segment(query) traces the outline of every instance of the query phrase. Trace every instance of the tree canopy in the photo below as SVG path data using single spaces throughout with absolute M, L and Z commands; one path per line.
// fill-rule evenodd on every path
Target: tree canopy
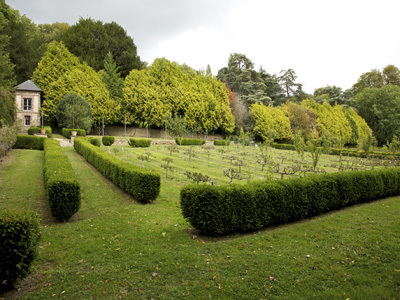
M 91 128 L 92 122 L 92 111 L 89 102 L 74 92 L 63 97 L 59 102 L 56 107 L 56 116 L 59 128 L 72 128 L 83 129 L 89 132 Z

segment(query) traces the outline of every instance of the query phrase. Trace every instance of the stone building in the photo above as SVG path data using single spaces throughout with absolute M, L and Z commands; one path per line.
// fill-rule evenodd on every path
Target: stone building
M 20 84 L 15 87 L 15 92 L 16 114 L 17 120 L 22 122 L 22 131 L 26 132 L 30 126 L 40 126 L 40 114 L 41 98 L 41 94 L 42 90 L 30 80 L 28 80 Z

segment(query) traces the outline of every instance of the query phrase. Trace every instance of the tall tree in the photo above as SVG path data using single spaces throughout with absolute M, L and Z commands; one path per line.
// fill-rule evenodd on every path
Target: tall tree
M 355 105 L 361 117 L 363 117 L 372 130 L 379 144 L 384 144 L 388 141 L 391 141 L 394 135 L 400 135 L 400 87 L 388 84 L 380 88 L 370 88 L 362 90 L 356 97 L 355 101 Z
M 299 100 L 303 99 L 304 93 L 302 89 L 302 84 L 296 83 L 297 77 L 296 73 L 293 69 L 289 69 L 287 70 L 282 70 L 280 73 L 281 75 L 279 79 L 282 87 L 285 92 L 287 100 L 288 99 L 293 98 L 297 98 L 297 100 Z
M 121 72 L 122 77 L 125 78 L 132 69 L 142 69 L 142 63 L 137 53 L 137 49 L 132 38 L 127 35 L 125 30 L 121 26 L 114 22 L 110 23 L 104 23 L 101 21 L 97 21 L 90 18 L 86 19 L 81 18 L 79 22 L 69 28 L 61 37 L 61 39 L 72 53 L 88 63 L 91 67 L 97 71 L 103 68 L 103 62 L 108 53 L 111 52 Z
M 352 100 L 347 94 L 343 92 L 342 88 L 335 86 L 328 86 L 330 85 L 323 87 L 315 89 L 313 96 L 316 101 L 320 103 L 327 101 L 330 105 L 334 105 L 336 103 L 340 105 L 347 106 L 351 105 L 352 101 Z
M 123 97 L 123 90 L 124 82 L 114 59 L 111 52 L 109 52 L 104 60 L 104 68 L 100 74 L 104 83 L 105 83 L 110 94 L 110 97 L 118 102 L 121 102 Z
M 382 73 L 384 84 L 390 84 L 400 86 L 400 71 L 396 66 L 392 65 L 388 65 L 383 69 Z
M 4 7 L 0 12 L 0 71 L 0 87 L 5 87 L 10 88 L 16 84 L 15 76 L 13 71 L 15 66 L 11 63 L 9 55 L 6 51 L 9 44 L 10 38 L 5 32 L 5 28 L 8 26 L 9 20 L 7 20 L 2 11 L 6 7 L 5 6 L 4 0 L 0 0 L 1 7 Z

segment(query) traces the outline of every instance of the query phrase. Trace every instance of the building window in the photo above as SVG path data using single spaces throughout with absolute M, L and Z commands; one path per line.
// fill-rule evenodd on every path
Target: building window
M 23 98 L 23 110 L 26 111 L 31 111 L 32 109 L 32 98 Z
M 24 119 L 24 125 L 26 126 L 30 126 L 31 122 L 31 117 L 29 116 L 25 116 Z

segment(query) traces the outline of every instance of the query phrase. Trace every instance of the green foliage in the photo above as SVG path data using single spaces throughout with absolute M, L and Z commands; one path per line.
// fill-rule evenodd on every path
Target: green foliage
M 359 115 L 362 117 L 373 131 L 379 145 L 385 144 L 388 140 L 392 140 L 393 136 L 400 134 L 400 86 L 386 85 L 381 88 L 369 88 L 364 90 L 357 94 L 355 101 L 355 105 L 358 110 Z
M 41 137 L 26 135 L 17 135 L 15 144 L 14 144 L 13 148 L 16 149 L 24 149 L 39 150 L 43 150 L 43 144 L 46 139 L 45 137 Z
M 56 107 L 56 117 L 59 128 L 74 128 L 83 129 L 87 132 L 89 132 L 91 128 L 92 122 L 92 112 L 91 107 L 87 100 L 75 93 L 70 93 L 62 98 L 59 102 Z
M 77 132 L 77 136 L 84 136 L 82 137 L 86 136 L 86 130 L 82 129 L 75 129 L 63 128 L 62 130 L 62 134 L 65 138 L 70 139 L 72 134 L 72 131 L 76 131 Z
M 281 107 L 282 111 L 289 117 L 291 128 L 294 135 L 301 133 L 305 137 L 309 136 L 314 131 L 315 131 L 317 126 L 316 121 L 316 115 L 309 109 L 303 105 L 288 101 Z
M 181 137 L 186 133 L 188 132 L 187 127 L 186 129 L 187 123 L 184 117 L 180 116 L 175 116 L 173 117 L 170 115 L 165 118 L 165 126 L 168 130 L 171 135 L 175 137 Z
M 102 142 L 104 146 L 110 146 L 114 143 L 115 139 L 113 136 L 103 136 L 102 138 Z
M 121 188 L 134 197 L 139 202 L 147 203 L 156 199 L 159 194 L 161 181 L 160 175 L 151 171 L 147 171 L 142 168 L 126 163 L 105 152 L 99 148 L 92 145 L 86 140 L 83 138 L 76 138 L 74 141 L 74 148 L 79 153 L 90 163 L 97 168 L 100 172 L 111 180 Z
M 229 106 L 228 93 L 224 84 L 215 78 L 208 76 L 199 75 L 190 69 L 183 67 L 164 58 L 162 59 L 156 59 L 148 69 L 139 71 L 134 70 L 125 78 L 124 98 L 124 102 L 126 106 L 127 120 L 130 123 L 138 123 L 147 122 L 148 126 L 162 127 L 165 123 L 168 116 L 185 116 L 186 124 L 187 129 L 196 126 L 203 132 L 213 132 L 219 130 L 228 132 L 232 132 L 234 128 L 234 120 Z
M 91 137 L 87 139 L 89 140 L 87 141 L 91 142 L 89 143 L 95 146 L 100 147 L 101 145 L 100 140 L 99 138 Z
M 310 153 L 312 157 L 312 161 L 314 173 L 316 171 L 316 167 L 320 158 L 320 156 L 322 153 L 323 148 L 321 145 L 321 141 L 316 139 L 309 139 L 307 142 L 307 149 L 309 153 Z
M 40 235 L 40 220 L 38 215 L 31 211 L 13 212 L 5 210 L 0 210 L 0 271 L 0 292 L 2 292 L 13 287 L 18 279 L 22 279 L 29 273 L 31 264 L 38 254 Z
M 121 72 L 123 77 L 126 77 L 132 69 L 142 69 L 142 63 L 137 53 L 137 48 L 132 39 L 121 26 L 114 22 L 107 23 L 89 18 L 86 19 L 80 18 L 79 22 L 74 25 L 70 26 L 66 32 L 62 34 L 61 39 L 72 53 L 86 62 L 95 70 L 98 71 L 103 68 L 103 60 L 110 52 Z
M 274 108 L 270 106 L 265 106 L 262 104 L 253 104 L 250 108 L 252 118 L 254 122 L 254 128 L 253 130 L 255 134 L 261 136 L 264 140 L 268 139 L 268 132 L 274 130 L 277 134 L 276 138 L 281 140 L 284 139 L 289 139 L 293 136 L 291 128 L 289 119 L 282 110 L 278 108 Z
M 297 132 L 293 140 L 294 144 L 294 147 L 299 156 L 299 157 L 303 158 L 305 149 L 306 149 L 306 144 L 302 135 L 301 132 Z
M 358 203 L 362 203 L 400 194 L 400 168 L 371 171 L 346 172 L 322 175 L 315 175 L 304 178 L 295 178 L 278 181 L 262 181 L 242 186 L 233 184 L 228 186 L 187 185 L 181 190 L 180 201 L 183 216 L 191 223 L 193 227 L 208 235 L 216 236 L 236 232 L 254 231 L 264 227 L 290 222 L 317 215 Z
M 15 121 L 16 111 L 14 95 L 9 88 L 3 88 L 0 84 L 0 127 L 4 124 L 12 125 Z
M 60 145 L 58 141 L 51 139 L 45 139 L 44 144 L 44 183 L 46 191 L 47 199 L 52 216 L 59 222 L 64 222 L 68 220 L 79 210 L 81 202 L 80 185 L 76 178 L 74 171 L 67 157 L 63 153 Z
M 185 138 L 181 138 L 177 137 L 179 138 L 175 138 L 175 141 L 177 145 L 203 145 L 205 144 L 205 140 L 203 139 L 197 139 Z
M 14 144 L 16 143 L 18 130 L 19 130 L 17 124 L 12 125 L 14 126 L 9 126 L 1 123 L 3 123 L 0 119 L 0 124 L 3 126 L 0 126 L 0 163 L 3 157 L 6 155 L 9 150 L 13 148 Z
M 128 144 L 132 147 L 150 147 L 151 143 L 151 140 L 149 139 L 145 139 L 131 138 L 130 140 L 129 138 Z
M 39 133 L 41 132 L 41 128 L 40 127 L 32 126 L 28 129 L 28 134 L 30 135 L 34 135 L 35 133 Z M 45 132 L 45 133 L 49 139 L 50 138 L 52 137 L 52 128 L 49 126 L 44 126 Z
M 380 88 L 388 84 L 400 86 L 400 70 L 393 65 L 387 65 L 382 71 L 374 69 L 361 75 L 356 83 L 352 87 L 352 91 L 354 95 L 356 95 L 361 92 L 369 88 Z
M 400 150 L 400 142 L 397 136 L 395 135 L 394 134 L 392 141 L 392 142 L 387 141 L 387 146 L 388 152 L 390 152 L 394 154 L 398 151 Z
M 229 146 L 230 144 L 230 140 L 214 140 L 214 146 Z

